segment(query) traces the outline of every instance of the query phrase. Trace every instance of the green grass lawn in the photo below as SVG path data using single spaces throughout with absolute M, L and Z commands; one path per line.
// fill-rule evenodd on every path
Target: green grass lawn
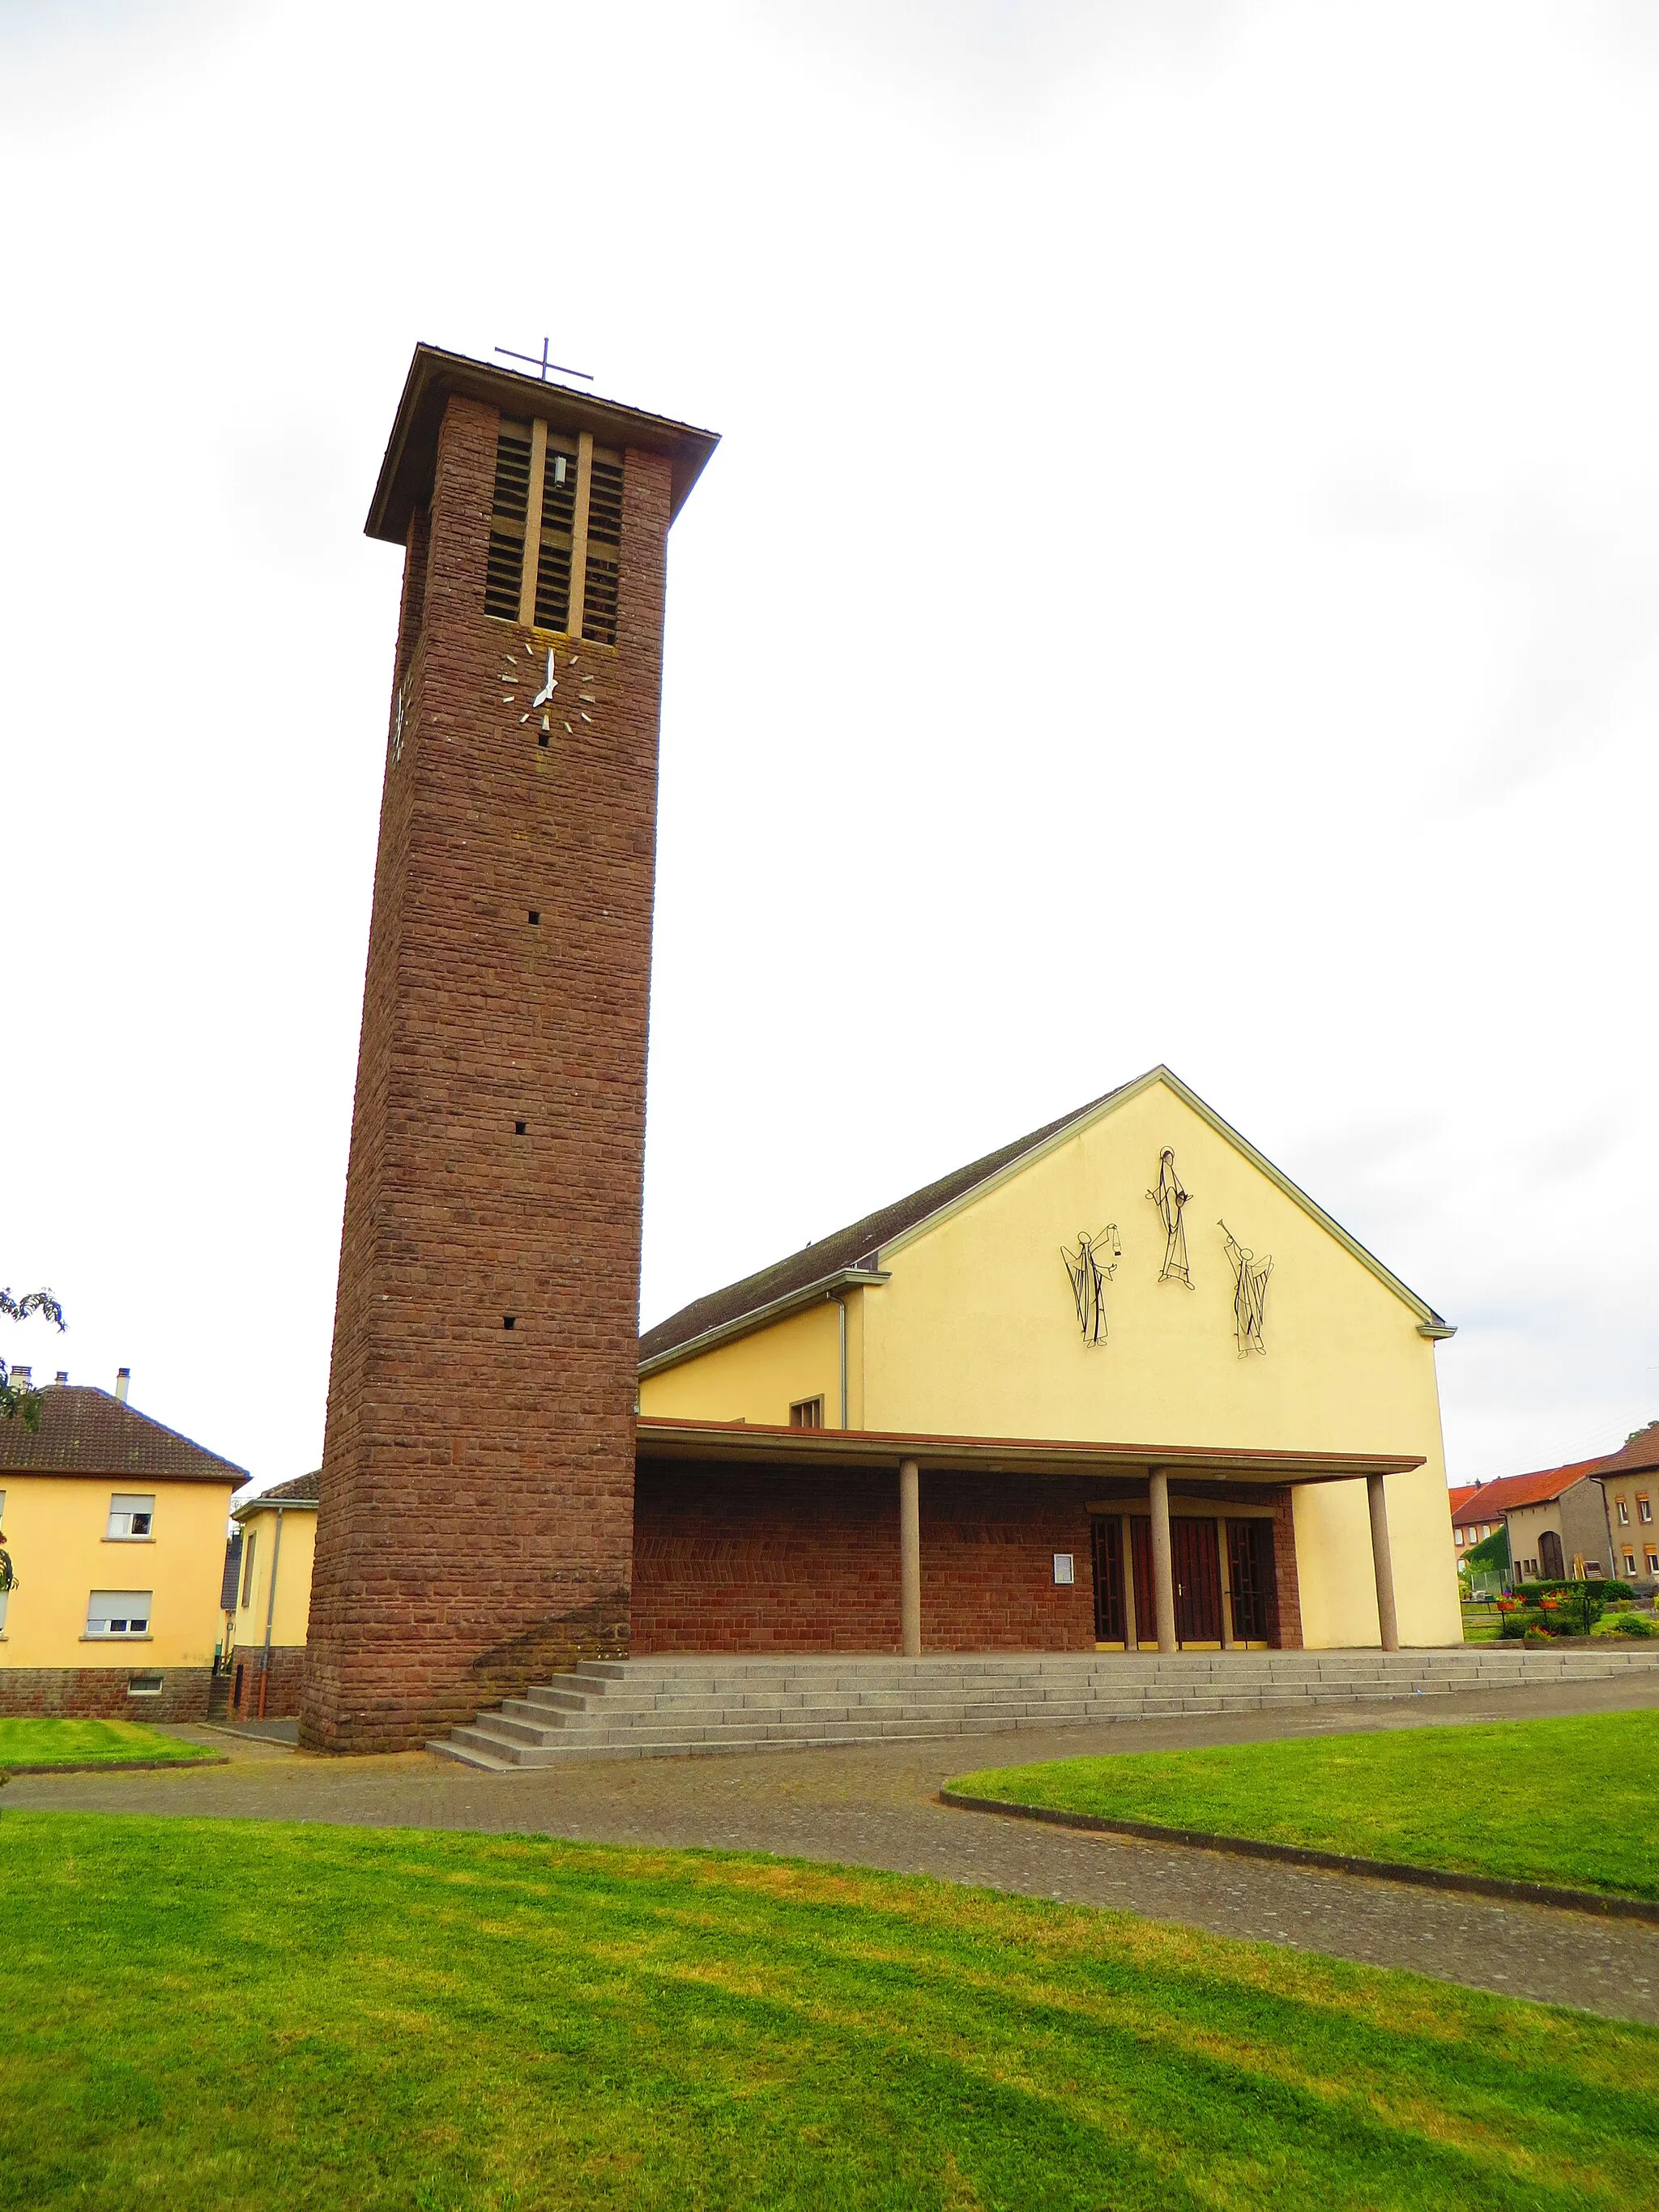
M 0 1998 L 0 2207 L 131 2208 L 1019 2208 L 1019 2212 L 1575 2212 L 1651 2203 L 1659 2141 L 1659 2032 L 1119 1916 L 913 1879 L 736 1856 L 604 1848 L 519 1838 L 23 1812 L 0 1815 L 5 1935 Z
M 1659 1899 L 1659 1711 L 1644 1711 L 1322 1736 L 1200 1750 L 1087 1758 L 982 1771 L 957 1778 L 950 1787 L 967 1794 L 1408 1863 Z
M 0 1771 L 21 1766 L 93 1764 L 115 1765 L 139 1761 L 195 1761 L 216 1756 L 201 1746 L 158 1733 L 152 1728 L 131 1722 L 94 1719 L 0 1718 Z

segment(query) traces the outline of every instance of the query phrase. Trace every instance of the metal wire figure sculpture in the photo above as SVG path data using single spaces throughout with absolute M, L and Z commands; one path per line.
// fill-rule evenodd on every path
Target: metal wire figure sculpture
M 1158 1206 L 1165 1231 L 1166 1248 L 1159 1279 L 1178 1281 L 1189 1289 L 1192 1285 L 1183 1215 L 1191 1195 L 1182 1187 L 1176 1168 L 1174 1150 L 1167 1147 L 1161 1152 L 1158 1188 L 1146 1192 L 1147 1198 Z
M 1251 1249 L 1242 1246 L 1223 1222 L 1219 1222 L 1236 1278 L 1234 1311 L 1239 1358 L 1245 1358 L 1251 1351 L 1265 1354 L 1264 1329 L 1266 1291 L 1273 1264 L 1271 1255 L 1258 1261 Z
M 1105 1285 L 1113 1279 L 1122 1254 L 1117 1224 L 1113 1223 L 1095 1236 L 1079 1231 L 1077 1250 L 1060 1248 L 1073 1292 L 1078 1319 L 1085 1345 L 1102 1345 L 1107 1340 L 1108 1327 L 1104 1300 Z

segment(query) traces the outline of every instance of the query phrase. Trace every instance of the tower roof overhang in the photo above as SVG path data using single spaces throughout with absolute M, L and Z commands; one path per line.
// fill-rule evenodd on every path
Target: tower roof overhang
M 924 1471 L 1104 1476 L 1146 1474 L 1152 1470 L 1219 1482 L 1287 1484 L 1335 1481 L 1413 1471 L 1425 1463 L 1422 1455 L 1254 1449 L 1148 1443 L 939 1436 L 824 1429 L 802 1430 L 744 1423 L 687 1420 L 642 1416 L 636 1421 L 636 1461 L 763 1464 L 802 1469 L 842 1468 L 891 1469 L 908 1459 Z
M 589 431 L 604 446 L 647 450 L 668 457 L 672 471 L 671 520 L 678 514 L 719 441 L 718 434 L 626 405 L 421 343 L 415 349 L 365 526 L 368 537 L 400 544 L 405 543 L 410 514 L 428 498 L 434 474 L 438 434 L 448 398 L 459 395 L 478 400 L 515 419 L 534 415 L 568 432 Z

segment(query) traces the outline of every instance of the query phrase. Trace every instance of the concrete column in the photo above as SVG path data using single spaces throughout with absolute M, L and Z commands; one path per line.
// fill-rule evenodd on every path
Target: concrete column
M 1139 1627 L 1137 1620 L 1133 1566 L 1133 1522 L 1130 1516 L 1123 1515 L 1120 1521 L 1123 1584 L 1123 1607 L 1126 1652 L 1132 1653 L 1139 1650 Z
M 1218 1516 L 1216 1524 L 1218 1541 L 1222 1647 L 1224 1651 L 1237 1648 L 1230 1577 L 1230 1564 L 1226 1521 Z
M 1383 1477 L 1376 1474 L 1366 1477 L 1376 1595 L 1382 1650 L 1399 1650 L 1400 1643 Z
M 1173 1653 L 1177 1650 L 1171 1538 L 1170 1523 L 1168 1477 L 1164 1470 L 1152 1469 L 1150 1474 L 1151 1540 L 1158 1646 L 1160 1653 Z
M 908 1658 L 921 1656 L 921 1559 L 919 1503 L 919 1468 L 915 1461 L 902 1461 L 899 1471 L 899 1492 L 902 1652 Z

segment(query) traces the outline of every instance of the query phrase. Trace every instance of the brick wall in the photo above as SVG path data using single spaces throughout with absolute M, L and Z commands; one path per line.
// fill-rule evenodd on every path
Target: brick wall
M 1273 1551 L 1276 1583 L 1276 1643 L 1280 1649 L 1292 1650 L 1304 1648 L 1295 1544 L 1291 1489 L 1283 1488 L 1274 1493 Z
M 386 774 L 348 1175 L 301 1727 L 311 1747 L 362 1751 L 404 1747 L 559 1666 L 627 1650 L 632 1547 L 632 1449 L 662 609 L 671 477 L 666 459 L 631 449 L 626 458 L 618 644 L 579 647 L 598 700 L 592 726 L 544 750 L 501 701 L 498 671 L 528 634 L 482 612 L 498 416 L 488 405 L 452 398 L 442 424 L 429 512 L 411 526 L 397 669 L 410 679 L 403 759 Z
M 305 1646 L 272 1646 L 269 1654 L 264 1710 L 259 1711 L 259 1689 L 263 1647 L 256 1645 L 232 1655 L 228 1717 L 236 1721 L 294 1717 L 300 1711 L 305 1656 Z
M 635 1652 L 799 1650 L 896 1652 L 900 1650 L 897 1473 L 817 1473 L 641 1464 L 635 1492 L 633 1644 Z M 920 1478 L 924 1650 L 1093 1650 L 1088 1485 L 1060 1480 L 929 1475 Z M 1079 1580 L 1068 1588 L 1053 1583 L 1053 1554 L 1072 1552 Z
M 897 1474 L 717 1468 L 642 1462 L 635 1489 L 632 1649 L 639 1654 L 690 1651 L 896 1651 L 900 1650 Z M 923 1474 L 920 1489 L 923 1651 L 1091 1650 L 1095 1647 L 1090 1502 L 1120 1486 L 1091 1480 Z M 1251 1498 L 1273 1498 L 1280 1644 L 1300 1649 L 1301 1630 L 1288 1492 L 1259 1492 Z M 1053 1582 L 1054 1554 L 1072 1553 L 1077 1581 L 1069 1588 Z
M 206 1717 L 210 1668 L 148 1670 L 137 1666 L 93 1668 L 0 1668 L 0 1716 L 118 1718 L 143 1722 L 198 1722 Z M 162 1684 L 159 1692 L 133 1695 L 128 1689 L 132 1676 L 160 1672 Z

